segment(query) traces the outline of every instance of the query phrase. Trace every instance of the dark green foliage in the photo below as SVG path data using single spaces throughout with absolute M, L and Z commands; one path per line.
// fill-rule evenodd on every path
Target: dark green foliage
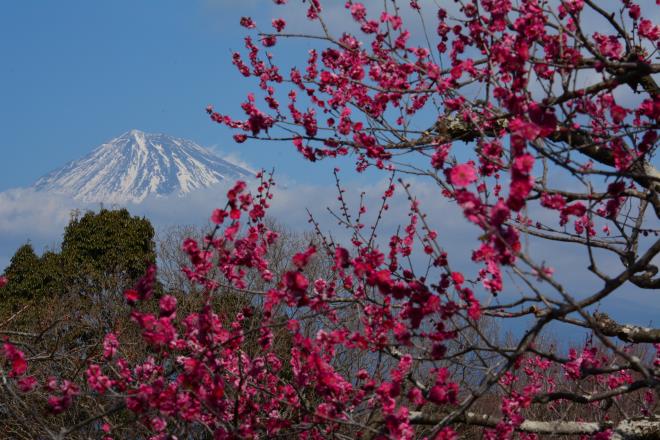
M 31 244 L 26 243 L 18 249 L 12 258 L 9 267 L 6 269 L 5 274 L 9 281 L 8 285 L 2 289 L 4 296 L 8 296 L 27 299 L 32 298 L 41 287 L 38 272 L 40 266 L 39 262 L 39 258 L 35 253 Z
M 91 294 L 97 295 L 109 291 L 120 291 L 134 284 L 144 273 L 148 265 L 155 262 L 154 228 L 146 218 L 133 217 L 126 209 L 116 210 L 103 209 L 97 213 L 88 212 L 80 218 L 74 217 L 66 228 L 60 253 L 48 251 L 38 258 L 31 244 L 27 243 L 17 250 L 5 272 L 9 282 L 6 286 L 0 289 L 0 303 L 12 310 L 25 301 L 56 297 L 67 291 L 74 292 L 87 296 Z
M 52 252 L 46 252 L 41 258 L 36 255 L 31 244 L 27 243 L 19 248 L 12 258 L 9 266 L 4 272 L 10 283 L 0 289 L 0 312 L 7 312 L 12 313 L 18 311 L 29 300 L 40 300 L 58 295 L 63 292 L 63 272 L 59 254 Z
M 80 218 L 74 218 L 66 228 L 63 240 L 61 255 L 69 283 L 83 287 L 93 287 L 95 291 L 103 290 L 117 286 L 124 288 L 132 284 L 143 275 L 148 265 L 155 263 L 154 229 L 148 219 L 131 216 L 127 209 L 115 210 L 103 209 L 97 213 L 89 212 Z
M 52 251 L 47 251 L 40 257 L 38 270 L 40 285 L 39 296 L 57 294 L 61 293 L 64 288 L 63 284 L 64 276 L 62 261 L 60 254 Z

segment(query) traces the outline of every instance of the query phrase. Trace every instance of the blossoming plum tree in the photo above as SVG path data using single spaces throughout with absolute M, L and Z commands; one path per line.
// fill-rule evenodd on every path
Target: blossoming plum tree
M 241 181 L 227 193 L 227 206 L 210 214 L 216 229 L 202 242 L 187 240 L 182 246 L 191 259 L 184 273 L 202 288 L 209 301 L 196 313 L 179 317 L 174 296 L 153 299 L 154 268 L 126 296 L 133 318 L 153 352 L 147 359 L 126 359 L 115 333 L 107 334 L 102 348 L 86 365 L 85 379 L 31 376 L 29 357 L 9 341 L 4 346 L 3 386 L 18 399 L 45 388 L 51 413 L 64 412 L 85 392 L 103 402 L 90 417 L 48 435 L 61 439 L 95 423 L 110 438 L 121 427 L 112 414 L 126 412 L 155 438 L 439 438 L 535 439 L 548 435 L 600 439 L 640 439 L 660 436 L 656 404 L 660 387 L 660 330 L 616 321 L 603 313 L 610 299 L 634 288 L 649 290 L 649 302 L 660 285 L 657 266 L 660 174 L 655 167 L 660 98 L 656 81 L 660 28 L 647 14 L 658 15 L 657 3 L 644 11 L 631 0 L 604 3 L 591 0 L 464 0 L 429 7 L 429 2 L 388 0 L 369 6 L 350 0 L 344 6 L 355 31 L 335 35 L 324 19 L 324 7 L 336 7 L 336 2 L 301 1 L 317 33 L 288 32 L 289 24 L 279 17 L 262 30 L 252 18 L 244 17 L 246 56 L 235 52 L 233 62 L 243 76 L 256 79 L 258 88 L 242 105 L 244 119 L 207 109 L 212 120 L 236 130 L 235 140 L 289 141 L 310 162 L 353 156 L 357 171 L 378 170 L 391 179 L 380 204 L 351 213 L 340 189 L 340 221 L 354 232 L 348 244 L 321 235 L 317 244 L 299 250 L 282 276 L 275 278 L 264 255 L 278 238 L 263 222 L 272 196 L 273 179 L 260 173 L 261 183 L 253 192 Z M 473 275 L 452 257 L 408 182 L 410 174 L 436 185 L 438 198 L 455 204 L 481 236 L 472 244 Z M 584 269 L 599 281 L 592 291 L 562 283 L 538 253 L 523 245 L 523 238 L 586 254 Z M 403 191 L 410 201 L 408 224 L 383 246 L 361 221 L 366 209 L 377 213 L 376 227 L 395 191 Z M 542 342 L 549 326 L 588 330 L 588 342 L 564 353 Z M 250 297 L 250 306 L 228 320 L 214 312 L 210 299 L 225 287 Z M 278 63 L 277 50 L 292 39 L 307 39 L 313 46 L 302 65 L 286 70 Z M 520 321 L 525 331 L 505 340 L 491 330 L 495 322 Z M 329 276 L 310 280 L 304 269 L 314 259 L 327 260 Z M 275 329 L 291 333 L 290 350 L 283 356 L 272 349 Z M 245 282 L 247 273 L 257 273 L 270 287 L 255 291 Z M 249 354 L 242 347 L 248 335 L 258 335 L 261 352 Z M 428 265 L 408 264 L 415 253 L 426 255 Z M 257 324 L 244 325 L 256 311 L 263 317 Z M 514 285 L 524 286 L 520 295 L 511 293 Z M 208 274 L 220 270 L 221 281 Z

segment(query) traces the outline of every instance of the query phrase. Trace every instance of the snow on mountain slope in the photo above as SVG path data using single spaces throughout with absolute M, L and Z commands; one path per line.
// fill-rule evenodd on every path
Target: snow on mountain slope
M 40 178 L 33 186 L 38 191 L 51 191 L 72 196 L 76 199 L 85 202 L 124 203 L 140 203 L 150 195 L 186 194 L 196 189 L 205 188 L 226 180 L 249 179 L 254 176 L 252 172 L 219 157 L 191 141 L 162 134 L 151 134 L 136 130 L 132 130 L 96 148 L 84 158 L 72 162 Z

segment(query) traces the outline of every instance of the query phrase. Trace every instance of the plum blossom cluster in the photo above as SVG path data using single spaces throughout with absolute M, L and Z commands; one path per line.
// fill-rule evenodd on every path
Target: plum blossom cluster
M 427 46 L 427 40 L 412 41 L 410 29 L 404 29 L 402 14 L 386 11 L 370 15 L 362 2 L 347 1 L 345 6 L 366 40 L 345 32 L 338 39 L 326 34 L 327 47 L 321 50 L 312 49 L 304 70 L 292 67 L 288 81 L 274 62 L 274 55 L 254 45 L 252 37 L 246 37 L 250 64 L 244 63 L 239 52 L 233 58 L 242 75 L 256 77 L 272 115 L 258 109 L 254 94 L 243 107 L 248 119 L 242 122 L 208 109 L 213 120 L 244 132 L 235 136 L 240 143 L 265 131 L 267 140 L 277 120 L 301 127 L 300 133 L 289 137 L 297 150 L 311 161 L 355 153 L 358 171 L 371 167 L 393 169 L 392 150 L 415 151 L 435 150 L 430 165 L 443 172 L 450 186 L 442 194 L 462 206 L 467 219 L 479 225 L 492 239 L 486 249 L 475 249 L 475 261 L 485 263 L 480 279 L 494 295 L 501 291 L 501 267 L 513 263 L 518 249 L 518 227 L 501 226 L 532 221 L 513 215 L 526 208 L 529 199 L 542 198 L 541 206 L 559 211 L 561 227 L 574 217 L 576 235 L 595 235 L 593 216 L 614 221 L 627 200 L 624 180 L 609 185 L 600 196 L 570 204 L 562 192 L 549 193 L 534 172 L 539 170 L 538 157 L 550 158 L 571 173 L 590 172 L 588 167 L 560 157 L 560 151 L 539 149 L 545 144 L 563 142 L 575 147 L 587 139 L 603 149 L 585 155 L 624 172 L 648 160 L 656 140 L 657 92 L 652 92 L 636 108 L 627 108 L 616 101 L 612 90 L 625 86 L 623 77 L 652 73 L 657 67 L 651 64 L 650 53 L 658 43 L 655 33 L 641 30 L 650 25 L 640 19 L 638 4 L 623 1 L 637 36 L 620 35 L 622 29 L 614 25 L 613 34 L 576 35 L 585 2 L 568 2 L 557 7 L 557 22 L 535 1 L 525 2 L 517 9 L 508 1 L 469 2 L 460 8 L 465 20 L 452 25 L 449 13 L 440 7 L 436 12 L 436 46 Z M 611 76 L 597 86 L 565 91 L 539 99 L 529 89 L 551 90 L 559 75 L 567 77 L 587 67 Z M 379 135 L 379 130 L 396 132 L 398 126 L 414 124 L 416 116 L 425 119 L 434 113 L 438 123 L 416 139 L 402 130 L 394 144 Z M 479 169 L 473 161 L 458 163 L 447 159 L 456 141 L 476 139 Z M 489 94 L 470 101 L 461 91 L 466 83 L 485 84 Z M 626 55 L 633 71 L 621 74 L 625 38 L 637 38 L 638 49 Z M 276 91 L 289 98 L 290 117 L 281 111 Z M 403 114 L 392 124 L 382 122 L 389 110 Z M 622 137 L 628 131 L 636 132 L 633 144 L 624 146 Z M 311 19 L 319 20 L 320 4 L 310 4 Z M 300 110 L 300 92 L 310 107 Z M 437 57 L 446 58 L 450 67 L 443 68 Z M 509 146 L 505 151 L 501 141 L 506 139 Z M 530 78 L 530 72 L 534 73 L 535 85 Z M 475 191 L 467 187 L 478 183 Z M 288 82 L 292 87 L 284 94 Z
M 553 320 L 599 302 L 625 281 L 642 288 L 659 287 L 655 269 L 640 270 L 657 251 L 658 243 L 645 242 L 646 254 L 639 250 L 638 236 L 657 236 L 659 230 L 642 226 L 647 207 L 660 214 L 657 196 L 657 171 L 651 163 L 656 151 L 660 90 L 652 77 L 660 68 L 652 59 L 660 41 L 660 27 L 642 16 L 640 5 L 628 0 L 618 2 L 620 20 L 593 1 L 568 1 L 553 5 L 537 1 L 468 1 L 429 9 L 417 2 L 398 2 L 396 8 L 371 11 L 363 2 L 345 1 L 346 15 L 358 25 L 355 31 L 332 34 L 317 5 L 311 4 L 311 18 L 321 22 L 318 46 L 310 50 L 306 65 L 291 67 L 288 78 L 277 67 L 274 44 L 253 45 L 247 36 L 249 62 L 236 62 L 242 75 L 257 78 L 267 106 L 263 135 L 252 131 L 250 120 L 238 121 L 210 110 L 211 118 L 245 133 L 243 138 L 290 140 L 298 152 L 311 161 L 353 154 L 358 173 L 370 168 L 426 176 L 439 186 L 439 195 L 460 207 L 466 219 L 483 232 L 472 251 L 472 261 L 482 266 L 473 279 L 449 268 L 447 256 L 430 227 L 417 225 L 424 207 L 412 206 L 406 237 L 392 236 L 389 268 L 378 271 L 366 282 L 391 298 L 408 302 L 402 307 L 412 318 L 406 330 L 396 330 L 400 342 L 407 340 L 435 301 L 418 289 L 415 295 L 400 294 L 399 288 L 413 276 L 398 265 L 397 253 L 408 257 L 413 241 L 419 237 L 441 279 L 435 287 L 441 295 L 451 284 L 472 320 L 484 315 L 474 288 L 494 296 L 505 292 L 504 272 L 529 273 L 556 292 L 560 302 L 553 303 L 539 287 L 529 284 L 533 298 L 511 303 L 530 307 L 487 307 L 486 314 L 498 317 L 534 316 L 540 329 Z M 632 251 L 617 282 L 599 267 L 591 250 L 589 270 L 609 286 L 578 304 L 553 277 L 555 270 L 524 251 L 522 235 L 536 239 L 575 243 L 619 254 Z M 587 352 L 564 361 L 567 380 L 581 378 L 581 365 L 590 365 Z M 295 272 L 286 281 L 301 302 L 307 303 L 301 292 L 311 283 Z M 427 33 L 419 36 L 405 21 L 418 14 Z M 583 86 L 578 75 L 589 70 L 596 79 Z M 520 420 L 498 434 L 507 437 L 520 427 Z M 592 19 L 603 23 L 595 33 L 584 24 Z M 649 371 L 637 364 L 635 372 L 651 378 Z M 288 100 L 289 115 L 281 109 L 279 100 Z M 592 329 L 595 323 L 587 317 L 580 325 Z M 440 346 L 435 352 L 439 359 L 446 355 Z M 417 156 L 408 163 L 401 159 L 407 155 Z M 630 210 L 638 209 L 638 215 L 628 217 Z M 529 349 L 529 342 L 522 341 L 520 348 Z M 622 98 L 635 93 L 639 99 Z M 262 41 L 271 34 L 261 32 Z
M 448 275 L 433 290 L 410 272 L 400 281 L 386 267 L 385 254 L 356 241 L 352 250 L 338 246 L 323 251 L 333 254 L 333 277 L 309 281 L 304 270 L 320 251 L 314 245 L 292 257 L 291 266 L 264 296 L 263 310 L 249 306 L 236 316 L 220 317 L 211 308 L 212 295 L 223 295 L 218 283 L 209 277 L 210 270 L 219 268 L 225 280 L 237 289 L 244 289 L 246 270 L 256 269 L 264 281 L 273 281 L 264 255 L 277 236 L 262 223 L 269 204 L 272 179 L 264 177 L 254 196 L 241 181 L 227 192 L 227 207 L 213 211 L 212 220 L 217 226 L 202 244 L 188 239 L 183 245 L 192 265 L 183 269 L 190 279 L 205 288 L 207 302 L 203 309 L 186 316 L 177 316 L 177 299 L 165 293 L 158 301 L 158 312 L 148 312 L 154 296 L 155 268 L 151 266 L 137 284 L 123 293 L 128 304 L 132 306 L 131 317 L 156 355 L 136 364 L 122 356 L 118 335 L 110 332 L 103 341 L 101 362 L 90 363 L 85 372 L 87 388 L 100 396 L 116 396 L 158 438 L 166 438 L 168 420 L 208 425 L 216 438 L 273 436 L 300 424 L 310 424 L 310 436 L 325 436 L 339 430 L 357 408 L 378 408 L 387 419 L 388 432 L 396 438 L 411 438 L 415 432 L 409 425 L 410 411 L 397 400 L 406 395 L 419 407 L 457 405 L 459 389 L 446 368 L 437 369 L 431 387 L 411 386 L 406 382 L 414 362 L 411 355 L 404 355 L 385 377 L 377 379 L 364 369 L 353 378 L 336 370 L 331 363 L 338 349 L 375 353 L 393 346 L 412 347 L 414 341 L 432 340 L 429 356 L 439 360 L 446 350 L 444 344 L 455 336 L 443 322 L 458 317 L 462 310 L 477 320 L 479 305 L 467 288 L 463 288 L 460 273 L 451 274 L 456 289 L 468 302 L 450 300 Z M 50 377 L 45 386 L 49 393 L 48 403 L 51 413 L 60 413 L 70 407 L 80 388 L 68 381 L 59 382 Z M 281 308 L 322 314 L 332 326 L 311 336 L 306 335 L 305 322 L 293 318 L 282 321 Z M 11 365 L 11 377 L 25 375 L 27 366 L 23 353 L 6 343 L 4 356 Z M 351 301 L 362 310 L 362 318 L 352 326 L 343 322 L 333 302 Z M 281 324 L 291 336 L 290 357 L 283 358 L 273 350 L 274 330 Z M 251 355 L 242 349 L 248 331 L 257 333 L 261 351 Z M 262 313 L 261 326 L 246 330 L 244 323 L 253 313 Z M 291 376 L 290 383 L 280 380 L 287 370 Z M 405 251 L 398 246 L 389 258 Z M 112 426 L 106 426 L 107 438 L 111 438 Z
M 235 130 L 234 141 L 287 141 L 309 162 L 351 156 L 357 172 L 374 170 L 390 177 L 376 210 L 362 202 L 353 215 L 339 182 L 340 223 L 348 228 L 351 238 L 344 244 L 320 233 L 320 226 L 311 218 L 318 239 L 299 249 L 278 273 L 269 254 L 279 237 L 265 222 L 275 182 L 262 172 L 256 186 L 238 181 L 227 193 L 226 205 L 211 212 L 212 231 L 202 240 L 188 239 L 181 245 L 190 262 L 181 270 L 203 294 L 203 307 L 184 313 L 174 294 L 156 290 L 157 270 L 152 266 L 134 287 L 123 292 L 133 321 L 150 353 L 141 360 L 125 356 L 119 333 L 112 332 L 100 343 L 99 354 L 84 366 L 85 382 L 30 376 L 26 355 L 10 342 L 3 345 L 2 358 L 10 381 L 25 395 L 46 389 L 50 413 L 66 412 L 83 392 L 116 402 L 156 439 L 172 438 L 182 425 L 217 438 L 301 438 L 454 439 L 477 432 L 486 439 L 537 439 L 544 434 L 590 439 L 636 438 L 637 423 L 657 434 L 657 391 L 660 386 L 660 329 L 617 322 L 596 312 L 614 295 L 625 295 L 630 287 L 658 290 L 660 175 L 655 166 L 660 99 L 654 56 L 660 46 L 660 27 L 645 17 L 640 6 L 631 0 L 618 1 L 611 11 L 593 0 L 539 1 L 473 0 L 430 6 L 417 1 L 387 1 L 381 10 L 350 0 L 338 6 L 355 25 L 335 35 L 323 15 L 337 3 L 306 0 L 302 12 L 321 33 L 301 36 L 292 23 L 276 17 L 265 29 L 249 16 L 239 19 L 246 31 L 245 52 L 232 53 L 232 62 L 240 74 L 258 85 L 240 106 L 241 118 L 206 108 L 211 120 Z M 462 242 L 470 261 L 462 261 L 443 245 L 442 219 L 429 218 L 407 175 L 433 183 L 438 203 L 454 204 L 477 239 Z M 568 285 L 537 250 L 548 244 L 562 247 L 562 256 L 579 247 L 586 258 L 581 269 L 594 282 Z M 408 215 L 405 224 L 382 240 L 376 232 L 399 187 L 410 203 L 396 208 Z M 312 45 L 299 65 L 287 68 L 277 62 L 280 46 L 297 36 Z M 587 342 L 565 352 L 544 340 L 551 327 L 570 335 L 588 333 Z M 217 312 L 213 304 L 231 293 L 245 298 L 245 307 L 229 317 Z M 101 429 L 109 440 L 118 427 L 106 422 Z M 499 325 L 517 330 L 504 339 L 498 332 Z M 591 19 L 600 24 L 596 33 L 585 23 Z M 376 215 L 371 226 L 364 221 L 368 212 Z

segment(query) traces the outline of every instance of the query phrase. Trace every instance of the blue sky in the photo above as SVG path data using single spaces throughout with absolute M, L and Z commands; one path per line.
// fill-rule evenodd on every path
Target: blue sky
M 0 190 L 29 185 L 45 173 L 85 154 L 98 145 L 132 128 L 184 137 L 233 156 L 237 155 L 255 167 L 274 167 L 291 178 L 316 182 L 328 173 L 310 172 L 289 144 L 276 145 L 234 144 L 227 130 L 212 123 L 204 112 L 205 105 L 212 103 L 220 110 L 238 115 L 239 105 L 255 83 L 241 77 L 231 63 L 231 50 L 242 50 L 244 31 L 237 23 L 242 15 L 270 16 L 274 14 L 272 2 L 267 0 L 133 1 L 92 2 L 78 0 L 59 2 L 41 1 L 0 3 L 0 52 L 2 59 L 0 70 L 0 149 L 3 159 Z
M 303 9 L 276 10 L 271 0 L 168 0 L 95 2 L 76 0 L 57 1 L 0 2 L 0 147 L 0 192 L 30 185 L 42 175 L 86 154 L 100 144 L 132 128 L 184 137 L 230 156 L 238 157 L 255 168 L 274 168 L 289 181 L 315 185 L 283 196 L 291 203 L 278 211 L 291 218 L 290 206 L 297 205 L 296 225 L 306 225 L 305 206 L 322 214 L 325 206 L 333 204 L 335 196 L 331 187 L 333 162 L 310 165 L 298 155 L 290 144 L 234 143 L 228 130 L 211 122 L 203 111 L 207 104 L 212 104 L 221 112 L 240 116 L 239 105 L 256 84 L 241 77 L 231 63 L 231 51 L 242 50 L 244 31 L 238 23 L 241 16 L 250 15 L 266 26 L 274 16 L 285 15 L 292 29 L 307 31 L 306 22 L 296 17 Z M 16 247 L 28 239 L 42 247 L 57 243 L 69 213 L 58 200 L 42 200 L 38 210 L 29 212 L 29 207 L 12 208 L 15 218 L 0 218 L 0 269 L 5 266 Z M 427 195 L 449 242 L 467 261 L 469 252 L 464 243 L 475 231 L 467 231 L 460 213 L 441 207 L 434 192 Z M 178 210 L 188 215 L 183 221 L 206 220 L 212 207 L 199 198 Z M 347 26 L 342 0 L 338 0 L 325 16 L 337 26 Z M 632 317 L 646 297 L 635 292 L 635 300 L 621 303 L 621 313 Z M 646 323 L 658 314 L 655 306 L 645 310 L 639 318 Z M 584 286 L 583 274 L 567 271 L 571 283 Z M 576 254 L 559 258 L 558 265 L 570 260 L 565 267 L 584 257 Z M 294 53 L 299 62 L 306 51 L 302 42 Z M 10 200 L 18 207 L 22 192 L 0 201 Z M 401 216 L 395 221 L 406 222 L 405 210 L 400 210 Z M 280 51 L 284 63 L 295 61 Z M 352 167 L 345 161 L 341 168 L 347 171 Z M 372 176 L 367 175 L 360 180 L 365 185 Z M 161 207 L 161 217 L 171 207 Z

